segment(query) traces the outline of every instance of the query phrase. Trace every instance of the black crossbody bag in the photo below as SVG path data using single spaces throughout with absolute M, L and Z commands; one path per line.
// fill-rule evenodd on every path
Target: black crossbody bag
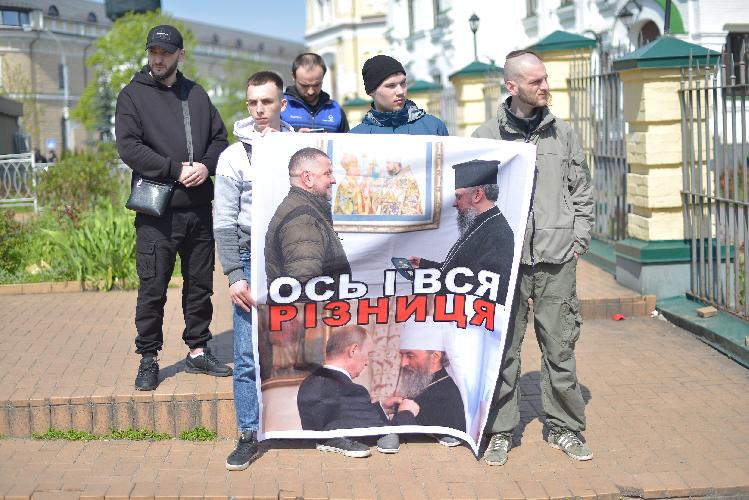
M 157 217 L 161 217 L 168 207 L 175 187 L 175 181 L 164 182 L 139 175 L 134 175 L 131 187 L 131 192 L 125 206 L 129 209 L 137 212 Z M 181 88 L 183 117 L 189 160 L 191 166 L 193 163 L 193 149 L 190 118 L 187 95 L 187 84 L 183 82 Z

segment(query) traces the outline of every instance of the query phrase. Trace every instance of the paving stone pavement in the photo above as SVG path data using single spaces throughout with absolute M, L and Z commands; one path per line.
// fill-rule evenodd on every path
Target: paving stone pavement
M 596 457 L 591 462 L 575 462 L 543 443 L 539 378 L 540 352 L 530 333 L 523 351 L 521 422 L 508 463 L 501 467 L 488 467 L 466 448 L 448 449 L 423 438 L 411 438 L 396 456 L 377 454 L 362 460 L 317 452 L 310 441 L 266 442 L 263 455 L 247 472 L 226 472 L 223 462 L 235 443 L 226 437 L 209 443 L 100 441 L 85 443 L 9 438 L 0 439 L 0 496 L 11 498 L 229 497 L 266 498 L 506 498 L 667 498 L 708 497 L 749 498 L 749 372 L 679 328 L 659 319 L 636 318 L 623 321 L 586 320 L 577 350 L 579 378 L 587 404 L 588 428 L 584 434 Z M 0 296 L 0 324 L 7 342 L 0 356 L 0 400 L 7 400 L 6 409 L 30 394 L 72 398 L 88 386 L 107 394 L 130 390 L 138 359 L 132 353 L 134 293 Z M 167 311 L 167 342 L 161 364 L 172 372 L 160 388 L 169 396 L 206 391 L 231 392 L 230 380 L 188 375 L 179 366 L 184 352 L 178 290 L 171 290 Z M 228 360 L 231 351 L 230 318 L 223 282 L 217 281 L 215 325 L 218 355 Z M 613 286 L 601 275 L 601 287 Z

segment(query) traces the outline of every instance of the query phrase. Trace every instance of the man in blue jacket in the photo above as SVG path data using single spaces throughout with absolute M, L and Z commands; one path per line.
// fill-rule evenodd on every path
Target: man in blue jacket
M 370 134 L 392 134 L 448 136 L 449 133 L 445 124 L 438 118 L 428 114 L 423 110 L 417 107 L 414 102 L 407 99 L 407 82 L 405 70 L 400 62 L 388 55 L 377 55 L 367 60 L 363 65 L 362 72 L 366 92 L 373 100 L 372 107 L 364 117 L 362 123 L 352 129 L 351 133 Z
M 295 58 L 292 67 L 292 76 L 295 84 L 286 88 L 284 96 L 287 102 L 287 106 L 281 115 L 281 119 L 292 126 L 296 132 L 323 132 L 344 133 L 349 131 L 349 125 L 344 111 L 338 103 L 330 98 L 330 95 L 322 90 L 322 82 L 327 69 L 326 65 L 322 57 L 314 53 L 302 53 Z

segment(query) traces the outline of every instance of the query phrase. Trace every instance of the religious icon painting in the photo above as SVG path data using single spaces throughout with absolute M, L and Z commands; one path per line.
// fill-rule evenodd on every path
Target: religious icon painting
M 427 142 L 408 149 L 384 151 L 366 135 L 362 140 L 350 141 L 345 144 L 329 141 L 324 149 L 332 160 L 335 176 L 337 180 L 332 202 L 333 219 L 336 230 L 355 233 L 370 232 L 391 233 L 438 228 L 441 209 L 441 173 L 443 161 L 443 142 Z

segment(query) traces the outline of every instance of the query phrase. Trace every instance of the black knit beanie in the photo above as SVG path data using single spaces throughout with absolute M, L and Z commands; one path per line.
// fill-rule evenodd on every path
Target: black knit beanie
M 362 69 L 362 73 L 366 94 L 370 94 L 388 77 L 396 73 L 401 73 L 406 74 L 405 70 L 400 62 L 390 56 L 384 55 L 376 55 L 365 62 Z

